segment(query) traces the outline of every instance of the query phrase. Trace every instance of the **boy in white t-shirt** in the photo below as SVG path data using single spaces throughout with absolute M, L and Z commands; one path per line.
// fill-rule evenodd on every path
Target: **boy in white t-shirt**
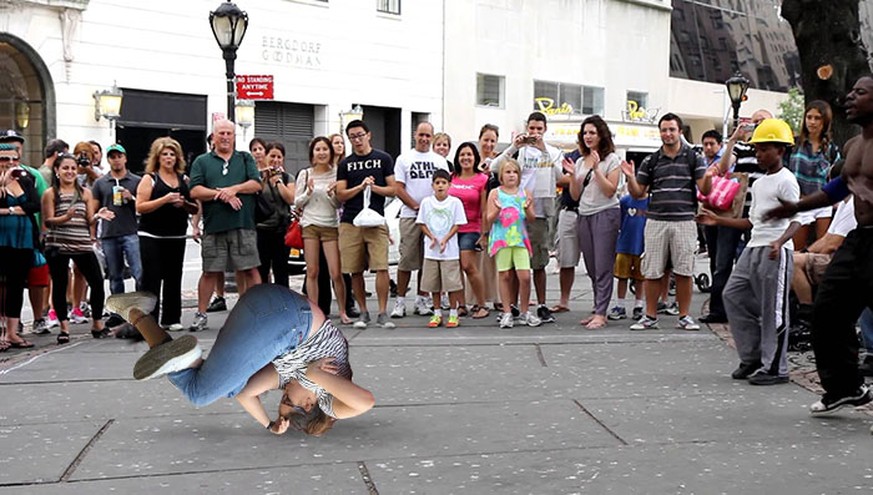
M 749 143 L 754 145 L 759 168 L 764 169 L 765 175 L 755 181 L 751 189 L 752 201 L 748 220 L 719 217 L 705 210 L 699 222 L 709 225 L 721 225 L 744 229 L 751 227 L 751 238 L 736 265 L 724 289 L 723 298 L 730 327 L 741 362 L 731 376 L 735 379 L 747 379 L 751 385 L 771 385 L 789 382 L 787 359 L 789 327 L 788 308 L 788 296 L 793 269 L 793 235 L 801 227 L 798 219 L 765 219 L 765 213 L 784 203 L 796 203 L 799 199 L 800 189 L 794 174 L 783 166 L 783 158 L 794 142 L 793 132 L 786 122 L 778 119 L 766 119 L 758 125 Z
M 424 259 L 421 275 L 421 290 L 433 293 L 434 313 L 427 326 L 434 328 L 442 325 L 442 312 L 440 308 L 440 292 L 448 292 L 450 302 L 450 311 L 446 327 L 453 328 L 459 325 L 458 310 L 463 290 L 463 283 L 461 278 L 460 253 L 457 235 L 459 226 L 467 223 L 463 204 L 458 198 L 448 195 L 451 179 L 449 172 L 441 169 L 434 172 L 432 182 L 434 194 L 422 200 L 416 221 L 419 225 L 424 236 Z

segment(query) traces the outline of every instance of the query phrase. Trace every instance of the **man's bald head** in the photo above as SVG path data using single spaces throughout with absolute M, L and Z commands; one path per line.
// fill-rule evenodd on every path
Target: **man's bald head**
M 751 119 L 754 124 L 758 124 L 764 120 L 774 118 L 773 114 L 768 110 L 764 109 L 760 109 L 755 111 L 752 115 Z
M 215 150 L 219 155 L 226 155 L 233 152 L 235 145 L 235 125 L 232 121 L 225 119 L 215 121 L 213 128 L 213 142 Z

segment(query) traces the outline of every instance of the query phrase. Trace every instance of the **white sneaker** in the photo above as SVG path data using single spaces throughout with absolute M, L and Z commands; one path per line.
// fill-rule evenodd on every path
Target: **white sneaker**
M 404 302 L 400 299 L 396 299 L 394 307 L 390 315 L 391 318 L 404 318 L 406 315 L 406 307 Z
M 441 309 L 446 310 L 450 309 L 450 303 L 449 298 L 447 293 L 443 293 L 441 296 Z
M 157 300 L 153 294 L 143 291 L 139 291 L 130 293 L 114 294 L 108 297 L 105 304 L 106 308 L 111 312 L 119 315 L 127 321 L 132 323 L 130 314 L 130 310 L 137 309 L 146 314 L 150 313 L 154 310 Z
M 700 326 L 693 319 L 689 314 L 680 318 L 677 323 L 677 328 L 682 329 L 688 331 L 696 331 L 700 330 Z
M 169 325 L 167 329 L 167 330 L 172 332 L 176 332 L 184 330 L 184 326 L 180 323 L 174 323 L 170 325 Z
M 380 313 L 377 317 L 377 324 L 383 328 L 392 329 L 397 326 L 389 319 L 388 315 L 384 313 Z
M 198 346 L 196 338 L 190 335 L 186 335 L 174 340 L 157 346 L 151 349 L 136 362 L 133 375 L 136 380 L 146 380 L 188 368 L 198 359 L 202 356 L 202 349 Z
M 433 310 L 430 302 L 427 298 L 417 297 L 414 310 L 414 314 L 424 316 L 428 316 L 433 315 Z
M 542 320 L 537 316 L 533 314 L 529 312 L 522 313 L 519 318 L 519 323 L 531 327 L 537 327 L 542 324 Z
M 366 329 L 370 321 L 370 317 L 368 312 L 361 312 L 359 319 L 354 322 L 353 327 L 359 329 Z
M 502 313 L 500 317 L 499 324 L 500 328 L 513 328 L 514 324 L 514 319 L 511 313 Z
M 196 312 L 192 323 L 189 329 L 190 332 L 194 332 L 206 330 L 208 325 L 208 318 L 206 313 Z

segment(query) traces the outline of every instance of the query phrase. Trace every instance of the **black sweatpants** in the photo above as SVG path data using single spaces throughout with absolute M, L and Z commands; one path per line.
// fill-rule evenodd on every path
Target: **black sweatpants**
M 865 382 L 858 369 L 859 341 L 855 329 L 856 322 L 865 307 L 873 307 L 873 227 L 863 227 L 850 232 L 841 246 L 835 253 L 818 288 L 815 300 L 812 321 L 813 348 L 818 372 L 825 391 L 838 397 L 849 395 Z
M 73 261 L 85 278 L 90 288 L 90 296 L 89 303 L 95 319 L 102 318 L 105 300 L 104 279 L 96 255 L 91 251 L 73 254 L 53 252 L 50 248 L 46 253 L 52 284 L 52 303 L 59 320 L 64 321 L 68 320 L 66 297 L 69 273 L 69 261 Z
M 23 302 L 23 296 L 29 270 L 33 264 L 34 254 L 34 249 L 22 249 L 0 246 L 0 258 L 2 265 L 0 273 L 5 284 L 5 299 L 2 303 L 4 315 L 11 318 L 20 318 Z
M 152 293 L 159 299 L 152 313 L 153 317 L 164 326 L 181 322 L 181 291 L 186 239 L 161 239 L 145 236 L 139 236 L 140 251 L 143 262 L 142 289 Z
M 257 246 L 261 264 L 259 270 L 262 283 L 268 283 L 271 269 L 273 273 L 273 283 L 285 287 L 289 287 L 289 281 L 288 260 L 290 253 L 290 249 L 284 245 L 284 239 L 285 231 L 261 229 L 257 229 Z

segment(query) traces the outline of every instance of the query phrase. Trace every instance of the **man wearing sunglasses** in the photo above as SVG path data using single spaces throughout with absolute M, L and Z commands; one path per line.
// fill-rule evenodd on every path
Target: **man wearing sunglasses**
M 213 149 L 195 159 L 191 167 L 191 179 L 189 185 L 192 199 L 202 201 L 203 234 L 201 247 L 203 272 L 198 285 L 198 308 L 190 330 L 197 331 L 205 329 L 207 325 L 206 309 L 220 275 L 227 271 L 235 270 L 239 295 L 243 295 L 248 288 L 261 283 L 259 272 L 260 260 L 258 255 L 255 225 L 255 194 L 261 190 L 260 176 L 253 157 L 248 152 L 235 151 L 235 124 L 228 120 L 221 120 L 214 123 Z

